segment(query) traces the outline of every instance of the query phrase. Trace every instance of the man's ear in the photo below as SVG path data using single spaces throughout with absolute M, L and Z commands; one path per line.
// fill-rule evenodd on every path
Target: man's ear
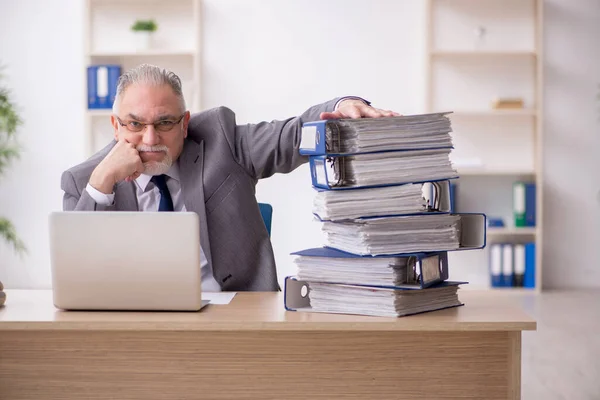
M 188 128 L 189 122 L 191 115 L 189 111 L 186 111 L 183 121 L 183 128 L 184 138 L 187 138 L 188 132 Z
M 115 116 L 116 115 L 111 115 L 111 124 L 113 125 L 114 131 L 114 137 L 115 141 L 118 141 L 119 139 L 118 134 L 118 130 L 119 124 Z

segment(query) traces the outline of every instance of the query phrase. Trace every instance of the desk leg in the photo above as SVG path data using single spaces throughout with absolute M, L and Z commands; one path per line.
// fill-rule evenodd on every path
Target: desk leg
M 25 400 L 117 399 L 122 400 L 187 399 L 290 400 L 323 399 L 454 399 L 519 400 L 520 396 L 521 332 L 511 332 L 276 331 L 48 331 L 2 331 L 0 337 L 0 399 Z

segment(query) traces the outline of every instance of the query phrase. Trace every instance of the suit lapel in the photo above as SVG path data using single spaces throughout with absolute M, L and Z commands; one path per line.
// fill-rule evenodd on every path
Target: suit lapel
M 210 246 L 206 216 L 203 179 L 204 142 L 198 143 L 192 140 L 186 140 L 179 160 L 181 187 L 184 203 L 187 211 L 194 212 L 199 216 L 200 224 L 200 242 L 205 255 L 212 269 Z

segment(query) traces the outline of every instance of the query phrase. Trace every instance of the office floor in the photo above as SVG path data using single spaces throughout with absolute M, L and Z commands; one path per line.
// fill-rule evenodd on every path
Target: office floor
M 592 400 L 600 399 L 600 290 L 594 291 L 548 291 L 536 296 L 531 294 L 517 295 L 506 295 L 507 301 L 514 301 L 538 321 L 537 331 L 523 333 L 522 346 L 522 400 L 529 400 Z

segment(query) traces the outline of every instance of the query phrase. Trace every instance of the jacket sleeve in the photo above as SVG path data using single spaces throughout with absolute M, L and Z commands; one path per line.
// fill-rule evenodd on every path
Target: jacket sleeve
M 63 197 L 63 211 L 96 211 L 97 205 L 93 198 L 89 195 L 85 189 L 79 192 L 73 175 L 70 171 L 66 171 L 62 174 L 61 183 L 61 188 L 64 192 Z
M 332 112 L 339 99 L 334 99 L 325 103 L 313 106 L 299 116 L 282 120 L 243 125 L 235 125 L 233 141 L 234 150 L 232 149 L 240 165 L 244 166 L 250 175 L 256 179 L 266 178 L 276 173 L 286 173 L 290 172 L 302 164 L 308 161 L 308 157 L 299 155 L 299 150 L 301 139 L 301 130 L 303 123 L 318 120 L 321 112 Z

